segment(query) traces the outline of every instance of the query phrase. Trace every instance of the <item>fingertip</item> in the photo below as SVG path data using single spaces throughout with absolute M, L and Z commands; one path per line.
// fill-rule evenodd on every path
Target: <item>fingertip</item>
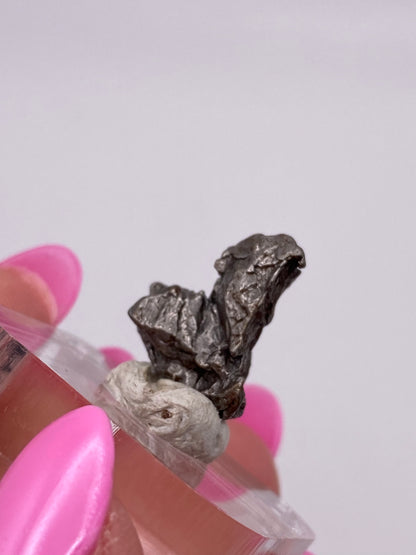
M 245 387 L 246 403 L 245 411 L 241 417 L 237 419 L 255 432 L 265 443 L 273 456 L 275 456 L 278 450 L 281 441 L 283 429 L 283 416 L 280 404 L 275 395 L 266 388 L 262 386 L 248 383 Z
M 119 347 L 107 346 L 109 347 L 104 347 L 100 348 L 100 352 L 104 355 L 106 362 L 109 368 L 112 369 L 124 362 L 134 359 L 133 355 L 128 351 Z
M 4 553 L 12 553 L 45 555 L 51 553 L 76 553 L 87 555 L 96 544 L 109 507 L 113 481 L 114 445 L 110 421 L 103 410 L 95 406 L 87 405 L 66 414 L 45 428 L 25 447 L 7 471 L 0 484 L 0 505 L 2 517 L 0 524 L 0 544 Z
M 82 270 L 80 262 L 74 253 L 67 247 L 60 245 L 51 244 L 41 246 L 21 252 L 3 261 L 0 266 L 19 268 L 35 275 L 42 280 L 54 298 L 56 305 L 56 313 L 54 317 L 54 321 L 49 323 L 57 324 L 65 317 L 72 307 L 76 300 L 80 290 L 82 279 Z

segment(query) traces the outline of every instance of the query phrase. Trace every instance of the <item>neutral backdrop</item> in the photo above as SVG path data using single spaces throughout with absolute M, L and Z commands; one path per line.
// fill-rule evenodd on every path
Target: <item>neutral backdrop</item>
M 62 326 L 96 345 L 119 344 L 145 359 L 146 353 L 125 311 L 156 280 L 209 291 L 216 277 L 213 263 L 224 248 L 255 232 L 292 234 L 306 252 L 308 267 L 278 303 L 274 321 L 264 332 L 254 353 L 250 381 L 267 385 L 278 395 L 285 413 L 285 437 L 277 460 L 285 498 L 317 532 L 316 555 L 406 555 L 415 551 L 416 457 L 415 414 L 415 253 L 416 3 L 409 1 L 300 1 L 101 0 L 28 2 L 0 0 L 0 111 L 1 257 L 48 241 L 66 244 L 77 252 L 84 267 L 84 283 L 78 303 Z

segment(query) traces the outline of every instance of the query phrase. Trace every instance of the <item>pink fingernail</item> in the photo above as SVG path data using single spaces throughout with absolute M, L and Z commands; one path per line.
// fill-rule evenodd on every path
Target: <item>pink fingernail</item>
M 97 541 L 108 509 L 112 488 L 112 478 L 114 458 L 114 444 L 109 419 L 100 408 L 88 405 L 66 414 L 41 431 L 22 451 L 8 470 L 0 483 L 0 554 L 5 555 L 48 555 L 61 553 L 82 555 L 90 553 Z
M 24 269 L 35 274 L 43 280 L 52 294 L 56 302 L 56 315 L 54 324 L 58 323 L 64 318 L 71 308 L 75 301 L 79 293 L 82 279 L 82 272 L 80 263 L 74 253 L 69 249 L 60 245 L 45 245 L 22 252 L 7 259 L 1 263 L 1 266 L 10 266 Z
M 55 298 L 47 285 L 43 279 L 33 272 L 22 267 L 12 266 L 0 265 L 0 305 L 50 325 L 53 325 L 57 318 L 58 310 Z
M 100 349 L 101 353 L 105 356 L 106 362 L 109 368 L 112 369 L 124 362 L 135 359 L 130 352 L 121 348 L 117 347 L 104 347 Z
M 274 457 L 276 454 L 282 437 L 283 421 L 282 412 L 278 401 L 274 395 L 266 388 L 258 385 L 250 384 L 245 385 L 246 403 L 246 407 L 243 416 L 236 420 L 242 422 L 249 427 L 265 442 Z

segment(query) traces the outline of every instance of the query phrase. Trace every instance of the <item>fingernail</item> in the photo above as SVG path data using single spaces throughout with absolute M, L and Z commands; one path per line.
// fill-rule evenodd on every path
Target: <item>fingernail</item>
M 114 444 L 109 419 L 99 407 L 88 405 L 66 414 L 41 431 L 22 451 L 8 470 L 0 483 L 0 554 L 5 555 L 48 555 L 61 553 L 85 555 L 91 551 L 98 539 L 108 509 L 112 488 L 112 478 L 114 458 Z
M 22 252 L 3 261 L 0 265 L 0 267 L 12 267 L 19 268 L 26 271 L 26 278 L 34 274 L 43 281 L 53 296 L 56 304 L 56 312 L 54 316 L 54 321 L 49 323 L 57 324 L 64 318 L 74 304 L 79 293 L 82 279 L 82 272 L 80 263 L 78 259 L 72 251 L 66 247 L 59 245 L 45 245 Z

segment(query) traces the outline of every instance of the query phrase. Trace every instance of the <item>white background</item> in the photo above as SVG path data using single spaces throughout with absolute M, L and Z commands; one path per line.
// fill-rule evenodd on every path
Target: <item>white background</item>
M 77 305 L 62 326 L 97 345 L 120 344 L 143 359 L 147 356 L 125 311 L 156 280 L 210 291 L 216 276 L 213 264 L 224 248 L 255 232 L 292 234 L 306 252 L 308 267 L 279 302 L 273 323 L 265 330 L 255 351 L 250 381 L 268 385 L 280 398 L 285 414 L 285 437 L 278 459 L 284 496 L 313 527 L 318 537 L 313 549 L 317 555 L 406 555 L 415 552 L 415 463 L 415 241 L 416 5 L 412 2 L 194 0 L 26 2 L 0 0 L 0 109 L 1 257 L 46 242 L 64 243 L 77 252 L 84 266 L 84 285 Z

